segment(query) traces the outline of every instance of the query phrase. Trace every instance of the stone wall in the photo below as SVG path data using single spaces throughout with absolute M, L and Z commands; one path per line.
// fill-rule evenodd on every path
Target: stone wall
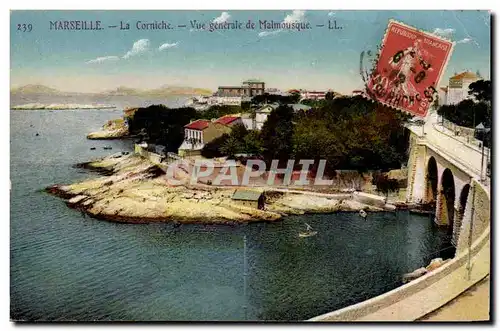
M 417 145 L 416 142 L 412 147 L 410 151 L 410 157 L 408 165 L 408 178 L 407 201 L 416 202 L 424 202 L 426 195 L 426 176 L 427 166 L 426 159 L 427 161 L 426 146 L 421 145 Z
M 138 154 L 147 159 L 154 164 L 160 164 L 163 158 L 164 157 L 156 153 L 148 151 L 138 144 L 135 144 L 134 149 L 135 153 Z
M 474 137 L 474 133 L 475 129 L 471 128 L 460 126 L 452 122 L 445 119 L 444 119 L 442 125 L 446 128 L 451 131 L 458 136 L 469 137 L 473 139 Z
M 472 180 L 472 181 L 463 218 L 461 222 L 460 233 L 457 244 L 457 252 L 468 251 L 469 242 L 474 243 L 490 224 L 491 209 L 490 198 L 490 193 L 486 187 L 476 180 Z M 471 225 L 472 227 L 472 237 L 471 234 Z

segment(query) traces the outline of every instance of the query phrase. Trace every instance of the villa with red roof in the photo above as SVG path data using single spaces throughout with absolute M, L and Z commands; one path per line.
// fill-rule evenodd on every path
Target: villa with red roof
M 216 120 L 215 123 L 218 123 L 223 125 L 232 126 L 239 124 L 242 124 L 242 120 L 240 116 L 228 115 L 226 115 Z
M 196 156 L 201 154 L 201 151 L 206 144 L 226 133 L 230 133 L 233 126 L 239 123 L 243 123 L 240 116 L 227 115 L 215 120 L 206 120 L 204 119 L 196 120 L 184 126 L 185 131 L 184 136 L 184 140 L 178 150 L 178 154 L 181 156 Z

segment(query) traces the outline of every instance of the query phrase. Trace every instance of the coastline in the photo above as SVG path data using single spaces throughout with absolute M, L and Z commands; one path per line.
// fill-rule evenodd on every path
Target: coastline
M 134 224 L 162 222 L 210 224 L 236 224 L 261 221 L 268 222 L 279 221 L 290 215 L 344 212 L 358 212 L 362 210 L 369 212 L 390 211 L 395 209 L 390 206 L 385 208 L 354 200 L 353 194 L 320 194 L 310 191 L 284 190 L 271 187 L 263 188 L 253 188 L 263 193 L 266 202 L 263 210 L 240 204 L 232 199 L 233 192 L 240 187 L 229 186 L 221 187 L 202 185 L 169 185 L 164 170 L 141 156 L 134 154 L 117 153 L 104 158 L 74 165 L 100 173 L 101 177 L 67 185 L 53 185 L 45 189 L 46 192 L 64 199 L 68 207 L 78 210 L 94 218 L 108 221 Z M 180 179 L 184 174 L 178 173 L 173 175 Z

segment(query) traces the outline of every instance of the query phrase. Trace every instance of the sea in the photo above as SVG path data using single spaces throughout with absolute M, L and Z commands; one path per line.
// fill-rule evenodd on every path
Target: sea
M 85 134 L 99 129 L 106 121 L 120 117 L 124 107 L 157 103 L 164 103 L 173 107 L 184 104 L 182 98 L 155 100 L 116 98 L 98 102 L 117 105 L 116 109 L 92 110 L 10 110 L 10 117 L 10 315 L 12 320 L 35 321 L 301 321 L 374 297 L 402 285 L 402 275 L 428 264 L 432 258 L 446 255 L 452 248 L 446 232 L 434 226 L 431 217 L 411 214 L 406 211 L 371 213 L 365 219 L 354 213 L 317 214 L 285 217 L 281 222 L 238 225 L 182 225 L 176 228 L 170 223 L 136 224 L 113 223 L 94 219 L 66 206 L 63 200 L 45 193 L 44 188 L 53 184 L 70 183 L 98 176 L 90 171 L 73 167 L 77 163 L 121 151 L 132 151 L 133 140 L 90 141 Z M 298 237 L 305 229 L 306 222 L 318 233 L 311 237 Z M 88 103 L 88 101 L 71 99 L 70 103 Z M 111 146 L 113 150 L 104 150 L 103 146 Z M 64 99 L 51 103 L 65 103 Z

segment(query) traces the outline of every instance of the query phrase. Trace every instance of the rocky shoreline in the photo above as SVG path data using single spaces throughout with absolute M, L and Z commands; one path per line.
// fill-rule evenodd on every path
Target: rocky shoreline
M 46 192 L 65 199 L 67 205 L 97 219 L 116 222 L 131 223 L 170 222 L 185 223 L 222 224 L 232 224 L 259 221 L 280 221 L 284 216 L 311 213 L 330 213 L 342 211 L 382 211 L 387 209 L 355 201 L 346 194 L 329 194 L 318 195 L 313 192 L 284 192 L 269 188 L 260 189 L 264 194 L 266 202 L 263 210 L 239 204 L 231 199 L 236 187 L 212 187 L 205 185 L 169 185 L 164 171 L 144 158 L 135 154 L 118 153 L 105 158 L 77 165 L 77 166 L 98 171 L 103 176 L 68 185 L 54 185 L 46 188 Z
M 102 130 L 89 133 L 87 136 L 87 139 L 95 140 L 116 139 L 127 137 L 129 134 L 128 126 L 123 118 L 111 120 L 106 123 L 102 128 Z

